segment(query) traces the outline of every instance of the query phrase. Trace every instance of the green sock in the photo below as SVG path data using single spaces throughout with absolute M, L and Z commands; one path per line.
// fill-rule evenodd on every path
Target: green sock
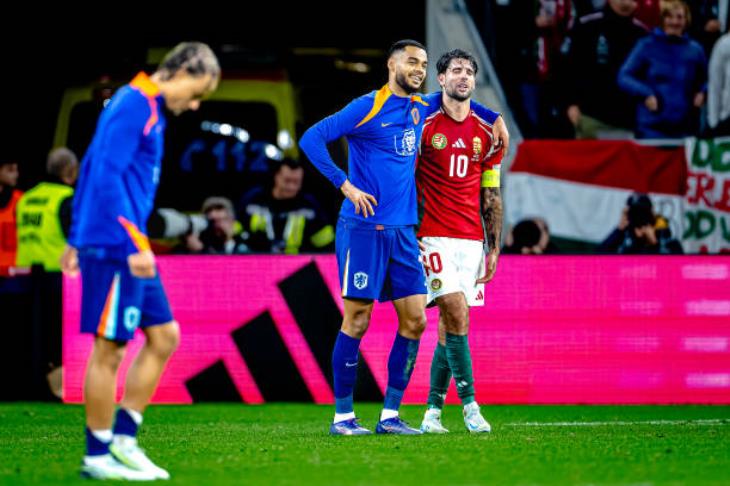
M 453 374 L 456 383 L 457 393 L 463 404 L 467 404 L 473 401 L 475 395 L 471 356 L 467 336 L 457 335 L 446 333 L 446 354 L 449 366 Z
M 445 346 L 437 343 L 432 361 L 430 375 L 430 388 L 428 398 L 428 408 L 435 408 L 442 409 L 448 389 L 451 378 L 451 371 L 447 359 Z

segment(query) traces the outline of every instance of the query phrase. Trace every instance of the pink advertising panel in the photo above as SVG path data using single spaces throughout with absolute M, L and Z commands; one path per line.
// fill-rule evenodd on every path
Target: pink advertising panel
M 470 337 L 479 403 L 730 403 L 730 257 L 548 257 L 502 256 L 495 280 L 487 286 L 485 307 L 472 308 Z M 158 403 L 184 403 L 225 400 L 259 403 L 267 401 L 333 402 L 329 357 L 341 316 L 342 306 L 335 257 L 321 256 L 160 257 L 159 268 L 174 314 L 182 329 L 182 342 L 164 374 L 153 400 Z M 376 303 L 369 330 L 362 343 L 359 388 L 366 398 L 379 399 L 387 382 L 387 358 L 397 327 L 393 305 Z M 79 334 L 80 278 L 66 278 L 64 285 L 64 400 L 73 404 L 82 401 L 83 376 L 93 337 Z M 425 403 L 428 391 L 429 367 L 436 340 L 437 309 L 430 309 L 413 378 L 404 398 L 405 403 Z M 121 369 L 122 377 L 144 339 L 138 331 Z M 453 383 L 447 402 L 458 403 Z

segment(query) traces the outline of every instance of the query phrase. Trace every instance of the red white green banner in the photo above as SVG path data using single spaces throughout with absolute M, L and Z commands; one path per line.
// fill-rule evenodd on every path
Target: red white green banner
M 686 148 L 688 168 L 687 193 L 685 207 L 685 230 L 682 236 L 682 241 L 685 251 L 691 253 L 730 253 L 730 137 L 712 139 L 691 139 L 687 141 Z

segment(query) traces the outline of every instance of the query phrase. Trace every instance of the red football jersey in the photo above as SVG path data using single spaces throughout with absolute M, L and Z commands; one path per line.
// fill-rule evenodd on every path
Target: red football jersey
M 427 118 L 424 124 L 416 172 L 420 221 L 418 237 L 430 236 L 459 238 L 483 241 L 484 235 L 480 206 L 480 193 L 482 174 L 500 164 L 503 150 L 494 152 L 492 146 L 493 135 L 491 125 L 471 112 L 463 122 L 457 122 L 442 110 Z

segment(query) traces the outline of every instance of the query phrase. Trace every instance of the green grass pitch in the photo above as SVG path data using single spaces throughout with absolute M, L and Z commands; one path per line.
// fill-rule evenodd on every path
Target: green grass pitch
M 326 432 L 334 409 L 328 406 L 288 404 L 256 406 L 215 404 L 188 406 L 153 406 L 147 411 L 139 442 L 153 459 L 172 473 L 171 485 L 273 485 L 277 484 L 348 485 L 573 485 L 730 485 L 730 406 L 485 406 L 481 409 L 494 428 L 490 435 L 469 435 L 464 428 L 459 407 L 446 407 L 443 423 L 452 430 L 449 435 L 406 437 L 382 436 L 356 437 L 329 437 Z M 60 404 L 0 403 L 0 484 L 91 484 L 77 475 L 83 449 L 83 408 Z M 374 403 L 355 407 L 365 426 L 373 427 L 380 407 Z M 424 407 L 408 406 L 401 413 L 413 425 L 419 425 Z

